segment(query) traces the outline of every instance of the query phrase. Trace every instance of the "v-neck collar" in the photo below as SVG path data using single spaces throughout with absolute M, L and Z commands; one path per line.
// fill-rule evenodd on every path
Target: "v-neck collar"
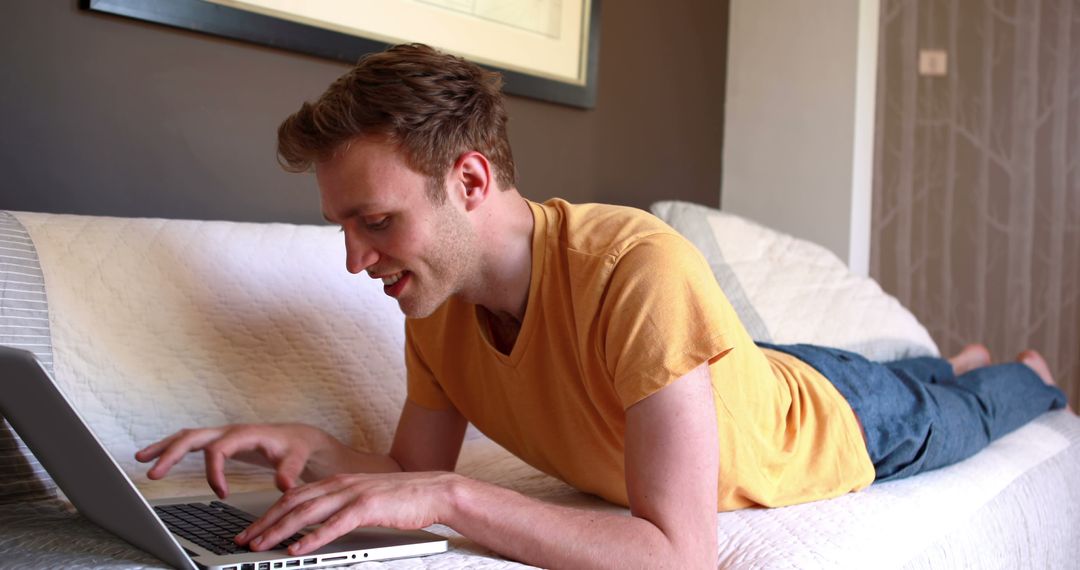
M 533 226 L 530 282 L 525 312 L 517 337 L 509 355 L 498 350 L 485 330 L 489 326 L 481 318 L 478 307 L 473 311 L 474 331 L 490 353 L 496 357 L 502 364 L 513 367 L 519 363 L 526 350 L 536 325 L 540 310 L 539 292 L 542 279 L 550 221 L 547 213 L 541 204 L 526 200 L 533 217 Z

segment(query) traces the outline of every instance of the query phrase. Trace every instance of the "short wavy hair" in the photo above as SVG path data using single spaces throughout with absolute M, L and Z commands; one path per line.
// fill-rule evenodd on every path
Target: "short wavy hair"
M 422 44 L 403 44 L 365 56 L 348 72 L 339 78 L 314 102 L 305 102 L 297 112 L 285 119 L 278 129 L 278 161 L 290 172 L 309 172 L 315 164 L 328 159 L 355 138 L 371 136 L 380 137 L 401 149 L 409 166 L 429 178 L 428 194 L 435 203 L 442 203 L 446 197 L 443 188 L 444 176 L 463 152 L 477 151 L 485 155 L 494 167 L 496 179 L 503 190 L 515 187 L 516 173 L 507 131 L 508 117 L 505 110 L 501 75 Z

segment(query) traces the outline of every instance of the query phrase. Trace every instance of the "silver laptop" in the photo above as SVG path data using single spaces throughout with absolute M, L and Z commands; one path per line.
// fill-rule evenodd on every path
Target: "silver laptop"
M 0 346 L 0 378 L 4 379 L 0 397 L 0 415 L 6 418 L 79 512 L 93 522 L 178 569 L 267 570 L 322 567 L 387 559 L 428 555 L 447 551 L 447 539 L 431 533 L 377 528 L 360 528 L 313 552 L 302 556 L 290 556 L 281 544 L 276 550 L 252 552 L 231 543 L 231 537 L 262 513 L 280 496 L 277 492 L 236 494 L 221 502 L 214 495 L 146 501 L 45 371 L 29 351 Z

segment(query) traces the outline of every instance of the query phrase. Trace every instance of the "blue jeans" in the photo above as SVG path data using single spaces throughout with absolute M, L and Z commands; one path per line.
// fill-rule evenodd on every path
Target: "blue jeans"
M 808 345 L 774 345 L 759 343 L 761 347 L 781 351 L 796 357 L 818 370 L 833 384 L 849 403 L 862 424 L 870 457 L 875 467 L 877 481 L 901 478 L 948 465 L 971 456 L 998 438 L 1020 427 L 1046 411 L 1066 407 L 1066 397 L 1060 389 L 1046 385 L 1027 365 L 1012 363 L 984 367 L 956 376 L 947 359 L 923 357 L 878 364 L 852 352 Z

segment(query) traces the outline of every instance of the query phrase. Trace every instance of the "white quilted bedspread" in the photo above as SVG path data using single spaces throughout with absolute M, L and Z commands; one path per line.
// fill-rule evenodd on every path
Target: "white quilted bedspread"
M 1007 436 L 966 462 L 913 478 L 872 486 L 866 491 L 823 502 L 769 510 L 754 509 L 717 514 L 718 568 L 733 569 L 758 568 L 844 569 L 885 568 L 1077 568 L 1076 544 L 1080 543 L 1080 488 L 1074 478 L 1080 467 L 1080 419 L 1056 411 Z M 11 548 L 0 562 L 0 568 L 161 568 L 160 563 L 80 518 L 47 504 L 0 508 L 0 549 Z M 626 511 L 578 492 L 524 464 L 486 439 L 467 442 L 459 470 L 554 503 L 613 512 Z M 374 568 L 438 570 L 454 568 L 506 569 L 526 567 L 501 558 L 446 528 L 439 525 L 428 530 L 449 537 L 451 550 L 444 554 L 422 558 L 358 564 L 356 568 Z
M 17 215 L 35 241 L 46 282 L 57 379 L 118 461 L 151 494 L 159 490 L 141 474 L 145 469 L 132 459 L 135 450 L 180 428 L 249 421 L 303 421 L 318 424 L 343 440 L 373 451 L 387 448 L 404 398 L 403 319 L 394 301 L 383 294 L 381 282 L 345 272 L 343 238 L 331 227 L 23 214 Z M 178 478 L 202 478 L 202 463 L 193 460 L 179 465 Z
M 48 290 L 57 380 L 121 465 L 148 496 L 206 493 L 201 460 L 192 456 L 165 482 L 149 482 L 131 455 L 143 445 L 183 427 L 245 421 L 302 421 L 318 425 L 361 448 L 386 450 L 404 395 L 403 320 L 394 302 L 381 293 L 381 283 L 344 272 L 342 239 L 334 228 L 267 224 L 121 219 L 19 213 L 37 247 Z M 999 539 L 1000 527 L 1029 505 L 1055 501 L 1025 523 L 1024 537 L 1056 532 L 1055 540 L 1007 546 L 1060 561 L 1060 545 L 1080 540 L 1077 518 L 1080 493 L 1071 481 L 1080 467 L 1080 420 L 1063 412 L 1046 415 L 962 464 L 829 501 L 772 510 L 750 510 L 718 514 L 719 565 L 726 568 L 803 568 L 937 566 L 950 560 L 940 541 L 966 545 Z M 0 567 L 156 568 L 158 563 L 73 515 L 45 504 L 0 507 Z M 625 512 L 535 471 L 482 437 L 467 441 L 459 470 L 547 500 L 590 508 Z M 393 568 L 520 568 L 441 526 L 433 530 L 451 538 L 451 551 L 440 556 L 360 565 Z M 264 487 L 270 479 L 257 468 L 234 466 L 233 491 Z M 983 567 L 1005 567 L 1010 558 L 990 549 Z

